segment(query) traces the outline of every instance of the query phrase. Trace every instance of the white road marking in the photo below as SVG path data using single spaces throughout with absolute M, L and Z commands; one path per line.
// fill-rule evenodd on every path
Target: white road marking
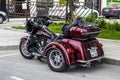
M 14 76 L 12 76 L 9 78 L 16 80 L 24 80 L 24 79 Z
M 12 54 L 0 55 L 0 58 L 11 56 L 18 55 L 20 53 L 15 53 L 13 54 Z

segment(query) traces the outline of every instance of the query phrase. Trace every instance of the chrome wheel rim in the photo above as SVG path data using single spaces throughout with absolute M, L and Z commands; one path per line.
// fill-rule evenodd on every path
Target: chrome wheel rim
M 55 68 L 60 68 L 64 62 L 64 59 L 62 54 L 60 50 L 52 50 L 49 55 L 50 64 Z
M 26 41 L 22 42 L 22 46 L 21 47 L 22 53 L 26 56 L 30 56 L 31 54 L 29 51 L 28 53 L 27 46 L 25 46 L 25 42 Z

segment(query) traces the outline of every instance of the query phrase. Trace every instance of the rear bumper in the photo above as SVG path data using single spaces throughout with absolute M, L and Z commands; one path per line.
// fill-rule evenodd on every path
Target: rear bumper
M 116 17 L 118 16 L 118 14 L 112 13 L 104 13 L 101 15 L 105 16 Z
M 103 63 L 104 56 L 96 58 L 89 60 L 85 61 L 81 60 L 77 60 L 77 64 L 78 63 L 81 65 L 79 66 L 87 67 L 91 67 L 93 63 L 94 62 Z

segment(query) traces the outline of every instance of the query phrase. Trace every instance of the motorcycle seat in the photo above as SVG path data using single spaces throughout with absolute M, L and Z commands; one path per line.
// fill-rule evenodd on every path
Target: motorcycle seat
M 62 31 L 63 35 L 65 38 L 69 38 L 69 35 L 70 29 L 72 25 L 66 24 L 65 23 L 62 27 Z

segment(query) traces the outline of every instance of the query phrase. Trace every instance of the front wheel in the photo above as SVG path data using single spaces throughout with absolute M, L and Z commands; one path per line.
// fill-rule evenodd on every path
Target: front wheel
M 4 23 L 3 22 L 3 20 L 4 20 L 2 15 L 0 15 L 0 24 Z
M 120 19 L 120 12 L 118 15 L 118 19 Z
M 63 72 L 67 70 L 68 68 L 68 66 L 65 61 L 64 56 L 61 50 L 57 48 L 54 49 L 54 48 L 50 49 L 48 52 L 47 59 L 47 63 L 51 70 L 58 72 Z
M 25 45 L 27 40 L 28 39 L 25 39 L 21 40 L 21 41 L 19 45 L 19 49 L 22 56 L 27 59 L 31 59 L 35 56 L 33 55 L 31 55 L 33 54 L 28 51 L 28 47 Z M 27 44 L 28 44 L 28 43 L 27 42 Z
M 111 17 L 109 16 L 105 16 L 106 19 L 109 19 Z

